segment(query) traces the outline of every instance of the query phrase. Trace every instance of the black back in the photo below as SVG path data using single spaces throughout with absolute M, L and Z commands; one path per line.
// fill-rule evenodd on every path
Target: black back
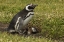
M 20 17 L 24 20 L 26 19 L 26 14 L 27 16 L 28 12 L 34 12 L 32 11 L 27 11 L 25 8 L 19 12 L 14 16 L 9 25 L 8 30 L 13 29 L 14 31 L 15 27 L 14 27 L 19 16 Z

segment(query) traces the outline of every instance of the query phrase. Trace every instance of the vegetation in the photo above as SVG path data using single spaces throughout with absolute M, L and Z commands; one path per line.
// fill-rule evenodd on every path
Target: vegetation
M 56 41 L 52 41 L 50 38 L 50 40 L 46 38 L 42 37 L 44 38 L 36 38 L 38 37 L 35 38 L 31 36 L 27 37 L 17 35 L 13 35 L 5 33 L 1 33 L 3 34 L 0 34 L 0 42 L 58 42 Z
M 48 37 L 46 38 L 36 38 L 26 37 L 28 38 L 24 37 L 23 37 L 16 35 L 9 35 L 5 33 L 1 34 L 0 32 L 0 41 L 3 42 L 56 42 L 58 41 L 53 41 L 51 39 L 54 38 L 52 39 L 63 39 L 64 37 L 64 0 L 0 0 L 0 22 L 5 23 L 9 23 L 15 14 L 24 8 L 27 4 L 31 3 L 38 4 L 38 7 L 36 7 L 35 12 L 35 14 L 33 18 L 30 22 L 30 24 L 34 24 L 32 25 L 37 27 L 38 25 L 41 29 L 42 27 L 42 32 L 41 32 L 43 36 L 44 37 Z M 46 39 L 49 38 L 51 38 L 49 41 L 49 39 Z M 14 38 L 14 36 L 15 36 L 15 37 Z

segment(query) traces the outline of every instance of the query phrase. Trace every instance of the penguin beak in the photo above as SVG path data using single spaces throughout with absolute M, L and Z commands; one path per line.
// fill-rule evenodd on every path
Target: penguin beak
M 39 5 L 36 4 L 32 6 L 34 6 L 35 7 Z
M 32 4 L 31 2 L 31 5 L 38 6 L 37 4 Z
M 38 4 L 34 5 L 35 7 L 39 5 L 36 5 Z
M 32 5 L 33 9 L 34 8 L 39 5 L 34 4 L 36 5 Z

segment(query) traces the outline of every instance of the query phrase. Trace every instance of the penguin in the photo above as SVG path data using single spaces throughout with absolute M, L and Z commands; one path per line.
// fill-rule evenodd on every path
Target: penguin
M 29 22 L 32 18 L 34 14 L 34 10 L 36 6 L 39 6 L 35 4 L 32 4 L 33 3 L 26 5 L 26 7 L 15 15 L 11 21 L 8 27 L 7 30 L 9 33 L 15 33 L 16 32 L 20 34 L 22 34 L 25 33 L 28 30 L 26 28 L 24 28 Z M 24 31 L 25 31 L 25 32 Z
M 28 28 L 27 35 L 36 34 L 38 33 L 38 29 L 33 27 L 32 28 Z
M 27 29 L 27 33 L 25 34 L 30 35 L 41 33 L 42 29 L 42 28 L 39 27 L 41 26 L 37 26 L 30 24 L 27 25 L 28 28 L 25 29 Z

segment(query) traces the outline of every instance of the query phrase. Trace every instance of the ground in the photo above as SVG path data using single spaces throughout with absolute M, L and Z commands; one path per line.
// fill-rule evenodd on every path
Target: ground
M 9 24 L 0 23 L 0 31 L 3 31 L 2 29 L 3 29 L 7 28 Z M 33 37 L 42 39 L 43 38 L 42 34 L 37 34 L 29 36 L 29 38 L 33 38 Z M 62 42 L 64 41 L 64 37 L 62 38 L 60 38 L 57 40 L 53 39 L 53 42 Z M 5 32 L 4 31 L 2 35 L 4 34 L 4 36 L 5 36 L 9 35 L 9 34 Z M 25 36 L 23 34 L 23 38 L 24 37 L 27 37 Z M 15 34 L 18 36 L 20 36 L 20 35 Z M 15 36 L 14 34 L 12 37 Z M 50 42 L 52 42 L 51 39 Z M 58 40 L 60 39 L 60 41 Z M 28 35 L 27 34 L 27 36 L 28 36 Z M 8 36 L 8 37 L 9 37 L 10 36 Z M 7 39 L 7 38 L 6 37 L 6 39 Z M 27 38 L 25 38 L 25 39 L 26 39 Z M 1 33 L 2 33 L 2 32 L 1 32 Z M 22 37 L 22 36 L 21 36 L 21 37 Z
M 8 27 L 9 24 L 0 23 L 0 28 L 4 28 Z

